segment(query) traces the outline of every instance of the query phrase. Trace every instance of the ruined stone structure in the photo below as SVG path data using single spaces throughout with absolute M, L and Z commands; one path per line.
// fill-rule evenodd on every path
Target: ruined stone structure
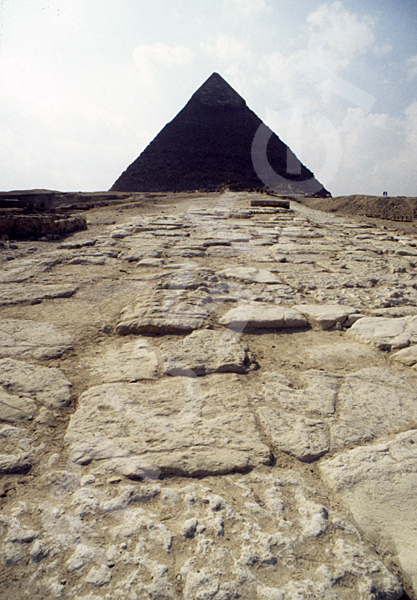
M 264 125 L 257 115 L 248 108 L 244 99 L 217 73 L 213 73 L 209 78 L 194 94 L 186 105 L 171 122 L 167 124 L 151 143 L 115 182 L 110 190 L 123 192 L 136 191 L 189 191 L 200 190 L 213 191 L 227 187 L 236 190 L 257 190 L 266 188 L 279 193 L 329 195 L 323 187 L 280 139 Z

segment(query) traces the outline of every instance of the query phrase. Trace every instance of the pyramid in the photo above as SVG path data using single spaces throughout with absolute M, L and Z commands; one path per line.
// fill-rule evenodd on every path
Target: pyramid
M 213 73 L 193 95 L 184 108 L 160 132 L 133 163 L 127 168 L 112 186 L 111 191 L 130 192 L 142 191 L 163 192 L 177 192 L 201 190 L 214 191 L 228 187 L 235 190 L 254 190 L 267 189 L 274 192 L 325 196 L 330 195 L 314 177 L 313 173 L 301 163 L 287 146 L 262 121 L 246 104 L 245 100 L 217 73 Z

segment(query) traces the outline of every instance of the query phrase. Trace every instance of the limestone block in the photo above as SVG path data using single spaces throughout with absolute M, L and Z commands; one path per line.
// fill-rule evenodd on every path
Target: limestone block
M 415 345 L 405 348 L 394 353 L 391 357 L 391 359 L 401 363 L 407 366 L 415 366 L 417 363 L 417 345 Z
M 0 319 L 0 356 L 6 356 L 24 358 L 33 358 L 37 359 L 52 358 L 60 356 L 72 347 L 73 339 L 72 335 L 66 332 L 54 324 L 22 319 Z
M 417 430 L 398 434 L 393 438 L 384 440 L 372 445 L 356 448 L 328 460 L 320 461 L 319 468 L 324 478 L 334 492 L 338 494 L 348 507 L 362 531 L 374 542 L 378 540 L 383 548 L 391 542 L 402 568 L 409 578 L 415 595 L 417 596 L 417 533 L 415 525 L 417 520 L 417 504 L 413 498 L 417 483 Z
M 360 370 L 347 376 L 339 391 L 338 400 L 338 420 L 331 425 L 332 447 L 340 447 L 345 445 L 367 441 L 390 432 L 397 432 L 404 428 L 412 428 L 417 418 L 417 393 L 414 386 L 386 369 L 373 367 Z
M 212 299 L 207 292 L 198 290 L 190 291 L 173 286 L 165 290 L 158 290 L 140 298 L 137 303 L 127 307 L 122 311 L 121 318 L 116 328 L 116 332 L 121 335 L 134 333 L 139 334 L 186 334 L 207 324 L 210 316 L 209 310 Z
M 269 463 L 270 457 L 269 449 L 262 441 L 253 416 L 249 409 L 249 402 L 236 375 L 211 375 L 202 379 L 178 378 L 145 383 L 123 384 L 106 384 L 89 389 L 80 397 L 77 410 L 71 417 L 65 440 L 72 460 L 80 464 L 87 464 L 93 461 L 98 469 L 123 473 L 126 462 L 130 463 L 130 478 L 142 478 L 146 471 L 159 469 L 163 473 L 193 475 L 213 473 L 224 473 Z
M 381 350 L 391 350 L 404 348 L 411 344 L 417 344 L 417 315 L 397 318 L 373 317 L 365 317 L 356 321 L 346 334 L 361 342 L 370 344 L 375 346 Z
M 254 303 L 242 304 L 236 308 L 230 310 L 219 320 L 220 324 L 224 325 L 233 329 L 237 329 L 241 330 L 253 328 L 274 328 L 278 329 L 285 328 L 296 328 L 305 327 L 309 324 L 302 314 L 292 309 L 267 303 L 258 302 Z
M 271 439 L 273 446 L 293 456 L 303 462 L 310 462 L 324 455 L 330 449 L 328 428 L 322 421 L 284 411 L 275 411 L 268 407 L 260 407 L 258 411 L 259 418 L 265 430 L 267 436 Z
M 315 305 L 307 304 L 305 305 L 295 305 L 293 308 L 304 315 L 313 329 L 329 329 L 333 327 L 337 324 L 343 324 L 350 316 L 356 312 L 356 309 L 348 306 L 336 305 Z
M 69 284 L 64 285 L 54 284 L 26 284 L 23 289 L 21 285 L 12 283 L 2 286 L 0 293 L 0 306 L 25 303 L 36 304 L 46 299 L 61 298 L 68 298 L 74 295 L 79 288 L 79 285 Z
M 36 410 L 36 403 L 31 399 L 8 393 L 1 385 L 0 387 L 0 421 L 13 423 L 33 418 Z
M 13 359 L 8 358 L 0 360 L 0 386 L 6 387 L 8 392 L 15 394 L 21 394 L 30 398 L 33 398 L 39 402 L 51 408 L 57 409 L 65 407 L 69 404 L 71 397 L 71 384 L 60 369 L 35 365 Z
M 216 331 L 204 329 L 195 331 L 181 340 L 164 345 L 162 351 L 164 366 L 164 372 L 169 375 L 183 375 L 198 376 L 218 372 L 226 372 L 245 373 L 252 367 L 256 366 L 251 358 L 246 344 L 242 343 L 234 332 L 228 331 Z
M 28 471 L 34 463 L 35 455 L 32 445 L 32 440 L 27 435 L 25 429 L 20 428 L 9 425 L 4 425 L 0 430 L 0 474 L 4 474 L 19 473 Z
M 252 283 L 277 284 L 282 283 L 278 276 L 275 275 L 269 271 L 264 269 L 259 269 L 255 267 L 232 267 L 219 272 L 218 275 L 228 278 L 238 279 L 247 282 Z
M 154 348 L 146 339 L 142 339 L 119 343 L 113 343 L 99 351 L 93 356 L 87 358 L 87 363 L 94 378 L 98 383 L 102 383 L 122 381 L 129 381 L 131 382 L 145 379 L 155 379 L 158 375 L 158 358 Z

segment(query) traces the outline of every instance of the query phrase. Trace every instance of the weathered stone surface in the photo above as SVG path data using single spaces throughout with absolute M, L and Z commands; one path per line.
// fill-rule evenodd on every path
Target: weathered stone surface
M 13 376 L 0 384 L 0 499 L 0 589 L 19 599 L 28 588 L 33 599 L 64 597 L 97 600 L 103 596 L 131 599 L 259 599 L 394 600 L 403 594 L 395 575 L 406 584 L 408 597 L 415 598 L 405 556 L 416 554 L 411 544 L 398 562 L 395 540 L 386 532 L 392 515 L 413 503 L 414 483 L 401 469 L 413 462 L 396 454 L 388 468 L 378 467 L 378 487 L 370 484 L 364 501 L 352 491 L 351 497 L 366 517 L 385 489 L 387 510 L 379 509 L 370 518 L 379 532 L 361 536 L 347 518 L 334 513 L 331 506 L 345 510 L 340 494 L 318 467 L 354 445 L 358 451 L 348 469 L 364 465 L 363 479 L 391 454 L 385 450 L 362 462 L 359 451 L 369 452 L 375 440 L 392 445 L 399 435 L 417 426 L 415 376 L 411 327 L 405 326 L 408 348 L 390 355 L 341 331 L 365 315 L 390 317 L 389 323 L 417 315 L 416 267 L 413 258 L 415 235 L 402 236 L 306 209 L 294 201 L 294 212 L 248 208 L 253 194 L 227 192 L 213 195 L 189 194 L 166 198 L 137 194 L 122 208 L 102 207 L 90 213 L 95 235 L 81 231 L 61 245 L 38 242 L 0 243 L 0 282 L 4 319 L 0 324 L 0 357 L 15 358 Z M 136 319 L 150 319 L 144 339 L 128 328 L 121 337 L 114 334 L 121 310 L 135 299 Z M 69 394 L 54 397 L 59 387 L 47 367 L 60 368 L 73 383 L 74 406 L 62 411 Z M 338 312 L 330 329 L 316 329 L 314 310 Z M 397 525 L 408 545 L 413 538 L 413 515 Z M 225 269 L 249 269 L 243 278 L 218 276 Z M 248 346 L 259 363 L 258 370 L 248 370 Z M 67 298 L 46 299 L 68 288 L 78 292 Z M 211 370 L 242 369 L 239 374 L 211 374 Z M 81 332 L 73 341 L 65 328 Z M 326 315 L 319 314 L 318 323 L 327 326 Z M 65 425 L 72 417 L 64 443 Z
M 399 318 L 367 317 L 360 319 L 352 326 L 348 332 L 349 335 L 361 342 L 371 344 L 382 350 L 400 349 L 417 343 L 417 315 L 415 316 L 408 316 Z
M 391 359 L 401 363 L 407 366 L 415 366 L 417 363 L 417 345 L 415 345 L 405 348 L 394 353 L 391 357 Z
M 393 438 L 368 446 L 357 448 L 320 463 L 320 470 L 330 486 L 344 501 L 364 534 L 374 542 L 378 542 L 381 549 L 392 544 L 392 550 L 397 556 L 402 568 L 408 576 L 415 596 L 417 593 L 417 537 L 415 525 L 417 518 L 417 506 L 411 497 L 417 484 L 417 430 L 398 434 Z
M 329 329 L 333 327 L 337 324 L 341 325 L 345 323 L 351 315 L 352 316 L 357 310 L 351 307 L 335 305 L 315 305 L 308 304 L 304 305 L 295 305 L 293 308 L 304 315 L 313 329 Z
M 242 304 L 236 308 L 230 310 L 219 320 L 220 324 L 242 331 L 245 329 L 256 328 L 297 328 L 304 327 L 309 324 L 302 314 L 292 309 L 265 303 L 258 302 L 254 303 Z
M 68 298 L 74 295 L 79 288 L 79 285 L 57 285 L 49 284 L 45 285 L 33 284 L 27 284 L 23 290 L 20 284 L 11 284 L 5 285 L 0 292 L 0 306 L 25 303 L 35 304 L 46 299 L 61 298 Z
M 345 382 L 341 387 L 338 398 L 339 408 L 339 420 L 331 426 L 332 446 L 337 447 L 349 444 L 367 441 L 390 432 L 397 432 L 405 428 L 412 428 L 417 418 L 417 393 L 413 385 L 384 369 L 376 368 L 366 368 L 347 376 Z
M 258 412 L 260 420 L 265 429 L 267 436 L 271 439 L 273 446 L 293 456 L 303 462 L 310 462 L 324 455 L 330 448 L 328 430 L 325 423 L 319 420 L 310 418 L 285 411 L 276 412 L 269 408 L 260 407 Z
M 70 388 L 71 384 L 60 369 L 56 368 L 34 365 L 21 361 L 7 358 L 0 360 L 0 386 L 6 387 L 8 392 L 15 394 L 20 394 L 35 399 L 39 402 L 51 408 L 57 409 L 65 407 L 69 404 L 71 396 Z
M 210 295 L 206 291 L 195 290 L 188 291 L 181 287 L 175 287 L 175 282 L 171 288 L 146 295 L 140 299 L 138 303 L 127 307 L 122 311 L 121 318 L 116 328 L 116 332 L 122 335 L 134 333 L 139 334 L 185 334 L 201 327 L 208 323 L 210 315 L 209 307 L 212 302 Z
M 26 420 L 33 418 L 36 410 L 36 403 L 31 399 L 8 393 L 1 385 L 0 387 L 0 421 L 7 422 L 16 422 Z
M 248 401 L 236 375 L 212 375 L 202 379 L 178 378 L 158 381 L 153 383 L 119 384 L 107 384 L 92 388 L 80 396 L 77 411 L 72 415 L 65 439 L 72 460 L 79 464 L 87 464 L 93 461 L 95 469 L 122 472 L 127 468 L 132 478 L 140 478 L 146 469 L 158 469 L 163 473 L 190 475 L 230 472 L 268 463 L 270 458 L 269 449 L 261 440 L 254 418 L 249 409 Z
M 60 356 L 72 347 L 73 340 L 72 335 L 64 331 L 52 323 L 47 323 L 21 319 L 0 319 L 0 356 L 9 356 L 13 357 L 41 359 L 46 358 L 54 358 Z
M 318 458 L 330 450 L 330 442 L 328 425 L 321 418 L 334 415 L 339 380 L 337 376 L 323 372 L 313 370 L 305 373 L 304 378 L 306 385 L 306 389 L 296 389 L 291 382 L 278 373 L 265 373 L 262 379 L 263 383 L 258 395 L 259 399 L 258 415 L 267 435 L 274 447 L 286 452 L 304 462 L 309 462 Z
M 246 475 L 234 474 L 226 478 L 212 477 L 182 481 L 174 480 L 106 486 L 91 484 L 89 488 L 78 487 L 76 476 L 72 478 L 72 488 L 53 482 L 49 487 L 49 494 L 40 501 L 29 499 L 18 515 L 3 510 L 0 525 L 0 540 L 3 555 L 10 565 L 22 564 L 28 574 L 43 572 L 33 577 L 32 596 L 40 599 L 46 592 L 76 594 L 80 598 L 97 598 L 103 594 L 129 598 L 131 589 L 139 597 L 193 600 L 197 598 L 215 598 L 252 600 L 309 598 L 328 599 L 398 600 L 403 592 L 398 581 L 366 546 L 353 525 L 318 499 L 318 490 L 297 473 L 275 468 L 273 473 L 252 472 Z M 101 501 L 90 505 L 90 519 L 77 513 L 82 496 Z M 56 482 L 63 480 L 58 473 L 51 473 L 50 480 Z
M 132 382 L 147 379 L 155 379 L 158 374 L 158 358 L 154 348 L 146 339 L 142 339 L 119 343 L 115 343 L 102 349 L 98 349 L 97 353 L 88 359 L 88 364 L 93 375 L 97 383 L 102 383 L 122 381 Z
M 282 283 L 279 277 L 267 270 L 254 267 L 232 267 L 219 272 L 218 274 L 223 277 L 236 279 L 251 283 L 277 284 Z
M 29 438 L 25 430 L 11 425 L 2 425 L 0 428 L 0 474 L 5 474 L 20 473 L 28 471 L 34 462 L 35 458 L 35 453 L 32 444 L 32 439 Z
M 406 428 L 412 428 L 417 418 L 417 394 L 412 384 L 385 369 L 374 367 L 360 370 L 343 377 L 334 374 L 316 370 L 306 371 L 302 376 L 303 388 L 296 387 L 279 373 L 265 373 L 262 378 L 262 385 L 256 394 L 259 418 L 273 446 L 303 461 L 310 461 L 318 458 L 330 450 L 348 445 L 363 443 L 390 432 L 395 433 Z M 336 403 L 338 408 L 335 412 Z
M 234 332 L 228 331 L 216 331 L 204 329 L 196 331 L 180 341 L 164 345 L 162 353 L 164 364 L 164 372 L 169 375 L 181 375 L 198 376 L 216 372 L 223 373 L 228 372 L 245 373 L 252 367 L 256 366 L 250 356 L 249 350 L 245 344 L 239 341 L 239 337 Z

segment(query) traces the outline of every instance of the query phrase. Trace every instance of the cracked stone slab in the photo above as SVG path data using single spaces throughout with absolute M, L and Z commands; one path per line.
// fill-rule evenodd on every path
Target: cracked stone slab
M 52 323 L 34 321 L 21 319 L 0 319 L 0 357 L 8 356 L 13 357 L 42 359 L 59 357 L 72 347 L 73 339 L 72 335 Z
M 304 315 L 313 329 L 319 329 L 323 330 L 332 328 L 337 324 L 341 325 L 349 321 L 350 323 L 350 317 L 357 313 L 356 309 L 348 306 L 336 305 L 317 305 L 308 304 L 304 305 L 295 305 L 293 308 Z
M 330 459 L 321 461 L 319 467 L 322 475 L 333 491 L 337 493 L 350 510 L 363 533 L 373 541 L 377 541 L 382 549 L 391 542 L 393 554 L 397 556 L 402 568 L 409 578 L 414 595 L 417 595 L 417 534 L 415 525 L 417 521 L 417 505 L 413 498 L 413 492 L 417 485 L 417 429 L 399 434 L 392 438 L 383 440 L 372 445 L 356 448 Z
M 158 470 L 162 472 L 190 476 L 201 474 L 227 473 L 234 470 L 242 470 L 270 462 L 270 450 L 262 441 L 253 416 L 249 408 L 249 402 L 236 374 L 220 375 L 215 374 L 197 380 L 186 377 L 159 380 L 155 382 L 123 384 L 106 384 L 91 388 L 80 396 L 77 410 L 71 417 L 65 439 L 72 460 L 79 464 L 88 464 L 93 461 L 96 468 L 103 470 L 110 469 L 134 478 L 141 478 L 147 470 Z
M 221 373 L 229 372 L 246 373 L 256 365 L 251 357 L 248 347 L 243 342 L 239 341 L 239 336 L 230 331 L 216 331 L 204 329 L 195 331 L 178 342 L 168 343 L 163 346 L 162 352 L 165 374 L 176 376 L 181 375 L 199 376 L 217 372 Z
M 5 422 L 13 423 L 32 419 L 36 411 L 36 403 L 30 398 L 8 393 L 4 387 L 0 386 L 0 421 Z
M 120 343 L 115 343 L 102 349 L 98 347 L 97 352 L 94 356 L 87 357 L 86 361 L 93 376 L 97 383 L 104 383 L 122 381 L 130 381 L 149 380 L 157 378 L 158 374 L 158 357 L 155 350 L 147 340 L 143 339 Z
M 62 298 L 68 298 L 74 295 L 80 286 L 68 284 L 64 285 L 44 284 L 30 284 L 22 285 L 10 283 L 0 291 L 0 306 L 26 303 L 35 304 L 47 299 Z
M 69 404 L 71 397 L 71 383 L 60 369 L 53 367 L 46 367 L 30 364 L 26 362 L 13 359 L 8 358 L 0 360 L 0 385 L 12 394 L 20 394 L 25 397 L 32 398 L 50 408 L 57 409 L 65 407 Z
M 389 350 L 400 349 L 417 343 L 417 315 L 397 318 L 373 317 L 365 317 L 358 320 L 350 329 L 346 334 L 363 343 L 367 343 L 375 346 L 381 350 Z
M 262 379 L 263 383 L 258 394 L 258 415 L 268 437 L 271 441 L 273 446 L 291 455 L 303 462 L 311 462 L 328 452 L 330 448 L 330 439 L 328 423 L 322 417 L 332 417 L 335 411 L 335 406 L 340 379 L 339 376 L 320 371 L 312 370 L 303 374 L 305 389 L 298 389 L 288 380 L 277 372 L 265 373 Z
M 224 325 L 233 329 L 238 329 L 241 331 L 252 328 L 299 328 L 308 326 L 308 322 L 301 313 L 293 309 L 262 302 L 243 304 L 229 311 L 219 320 L 220 324 Z
M 339 391 L 338 400 L 339 407 L 337 420 L 331 427 L 332 447 L 336 448 L 351 444 L 366 442 L 389 432 L 395 433 L 405 428 L 413 428 L 417 418 L 417 393 L 414 385 L 385 369 L 372 367 L 360 370 L 347 376 Z
M 155 290 L 142 296 L 138 302 L 123 309 L 120 320 L 116 328 L 116 332 L 121 335 L 130 334 L 186 334 L 202 327 L 208 323 L 210 318 L 210 305 L 213 301 L 210 295 L 206 291 L 185 289 L 181 287 L 174 287 L 162 290 Z
M 262 376 L 260 388 L 253 393 L 257 403 L 257 411 L 261 424 L 274 447 L 291 455 L 304 462 L 309 462 L 322 456 L 332 449 L 342 448 L 348 445 L 359 444 L 372 440 L 389 432 L 396 433 L 407 428 L 412 428 L 417 420 L 417 395 L 414 385 L 385 369 L 372 367 L 359 370 L 345 376 L 314 370 L 304 372 L 297 386 L 279 373 L 266 373 Z

